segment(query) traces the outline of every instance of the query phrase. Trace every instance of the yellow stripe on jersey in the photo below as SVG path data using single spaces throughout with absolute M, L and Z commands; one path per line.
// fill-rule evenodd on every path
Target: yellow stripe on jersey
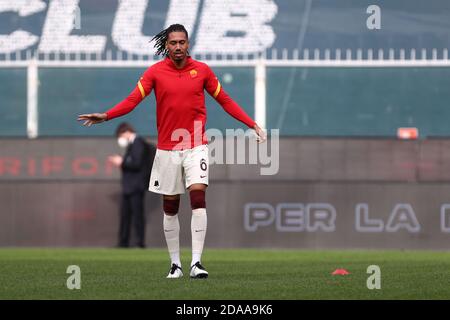
M 214 98 L 216 98 L 219 93 L 221 89 L 221 85 L 219 81 L 216 89 L 213 95 Z
M 143 99 L 146 95 L 145 92 L 145 91 L 141 82 L 140 80 L 138 83 L 138 85 L 139 89 L 142 96 Z

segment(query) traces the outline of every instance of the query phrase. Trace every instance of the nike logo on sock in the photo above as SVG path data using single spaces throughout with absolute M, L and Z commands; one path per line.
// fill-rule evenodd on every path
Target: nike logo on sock
M 164 229 L 165 233 L 166 232 L 174 231 L 174 229 L 168 230 Z
M 200 176 L 200 178 L 205 178 L 206 176 L 205 174 L 204 176 Z
M 195 230 L 195 232 L 200 232 L 205 230 Z

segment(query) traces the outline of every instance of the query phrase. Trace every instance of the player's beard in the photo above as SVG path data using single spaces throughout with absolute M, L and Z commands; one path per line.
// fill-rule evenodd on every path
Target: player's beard
M 186 55 L 186 53 L 182 51 L 176 52 L 175 50 L 172 55 L 172 59 L 175 61 L 181 61 L 185 59 Z

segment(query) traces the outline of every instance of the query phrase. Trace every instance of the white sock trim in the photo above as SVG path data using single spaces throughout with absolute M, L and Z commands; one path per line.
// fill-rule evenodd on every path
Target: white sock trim
M 199 209 L 194 209 L 192 210 L 192 214 L 197 216 L 200 215 L 206 215 L 206 208 L 197 208 Z

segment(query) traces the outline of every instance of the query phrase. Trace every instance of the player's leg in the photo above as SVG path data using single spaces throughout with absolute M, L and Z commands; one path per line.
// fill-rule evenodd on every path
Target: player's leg
M 203 184 L 192 184 L 189 188 L 192 212 L 191 224 L 192 244 L 192 255 L 190 276 L 194 278 L 208 278 L 208 273 L 202 265 L 201 260 L 205 239 L 207 227 L 207 220 L 206 207 L 205 194 L 207 185 Z
M 191 150 L 187 156 L 183 165 L 185 171 L 186 185 L 189 191 L 192 211 L 191 225 L 192 243 L 192 253 L 191 270 L 190 275 L 194 278 L 204 278 L 208 277 L 208 273 L 201 264 L 201 258 L 203 250 L 207 228 L 206 197 L 205 193 L 208 183 L 208 174 L 209 170 L 208 161 L 208 149 L 207 145 L 202 145 Z
M 171 151 L 158 149 L 156 153 L 152 169 L 149 186 L 149 190 L 163 195 L 163 223 L 164 233 L 171 261 L 171 267 L 169 273 L 168 278 L 178 278 L 182 276 L 180 256 L 179 237 L 180 226 L 179 225 L 178 214 L 180 195 L 185 192 L 183 183 L 181 162 L 179 161 L 181 153 L 178 151 Z
M 163 195 L 164 221 L 163 220 L 164 233 L 169 253 L 171 260 L 171 268 L 167 277 L 168 278 L 178 278 L 183 275 L 181 267 L 180 254 L 179 236 L 180 228 L 178 216 L 179 205 L 180 199 L 180 195 Z

